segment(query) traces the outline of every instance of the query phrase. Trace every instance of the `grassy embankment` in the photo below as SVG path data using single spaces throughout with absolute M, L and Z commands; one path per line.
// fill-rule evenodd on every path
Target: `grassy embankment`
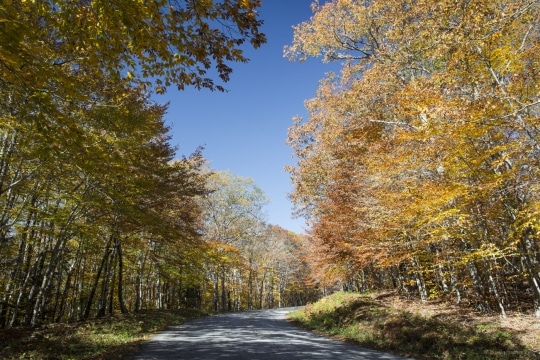
M 540 359 L 540 322 L 531 315 L 515 314 L 504 320 L 496 316 L 482 316 L 458 307 L 446 304 L 421 304 L 400 299 L 394 295 L 365 295 L 341 292 L 323 299 L 289 315 L 292 320 L 304 327 L 370 348 L 399 354 L 417 359 L 496 359 L 529 360 Z
M 0 359 L 60 359 L 64 360 L 71 359 L 108 359 L 108 360 L 125 358 L 134 352 L 138 345 L 160 331 L 171 325 L 175 325 L 205 315 L 195 310 L 184 311 L 144 311 L 136 314 L 120 315 L 70 324 L 55 324 L 45 325 L 34 329 L 22 328 L 16 328 L 0 330 Z

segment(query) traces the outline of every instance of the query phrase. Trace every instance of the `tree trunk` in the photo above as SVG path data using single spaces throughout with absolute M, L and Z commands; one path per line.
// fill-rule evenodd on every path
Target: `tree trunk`
M 214 309 L 216 312 L 219 311 L 219 276 L 217 270 L 214 274 Z
M 489 282 L 491 286 L 494 295 L 500 309 L 502 318 L 506 319 L 507 318 L 503 303 L 501 298 L 497 289 L 497 286 L 495 282 L 491 273 L 491 271 L 488 275 Z
M 19 245 L 18 253 L 16 258 L 16 262 L 14 265 L 14 269 L 11 271 L 4 289 L 4 295 L 0 304 L 0 328 L 5 328 L 7 324 L 8 307 L 15 307 L 11 302 L 13 298 L 11 292 L 12 287 L 19 277 L 21 276 L 24 265 L 25 254 L 27 246 L 26 242 L 22 240 Z M 26 231 L 29 226 L 28 220 L 27 222 Z M 16 284 L 14 285 L 20 287 L 22 284 Z
M 122 314 L 127 314 L 128 310 L 124 302 L 123 293 L 123 257 L 121 243 L 118 239 L 116 242 L 118 262 L 118 295 L 117 293 L 119 304 L 120 310 Z
M 106 263 L 109 257 L 110 253 L 111 240 L 110 238 L 107 244 L 104 255 L 95 278 L 93 286 L 91 288 L 90 292 L 83 315 L 83 319 L 88 319 L 95 294 L 96 293 L 100 278 Z
M 8 326 L 11 327 L 15 326 L 18 322 L 19 313 L 18 313 L 23 301 L 23 298 L 32 296 L 26 293 L 27 288 L 34 277 L 37 270 L 34 268 L 38 266 L 43 267 L 43 254 L 40 254 L 35 260 L 32 255 L 34 248 L 31 244 L 27 244 L 25 248 L 25 252 L 24 267 L 23 272 L 25 275 L 24 281 L 22 283 L 19 287 L 14 309 L 13 309 L 10 321 Z M 30 310 L 28 308 L 28 313 Z M 29 324 L 30 319 L 28 319 Z M 26 318 L 25 323 L 26 325 Z
M 225 270 L 226 269 L 222 268 L 221 275 L 221 311 L 224 312 L 226 311 L 226 305 L 227 303 L 225 281 Z
M 250 258 L 250 263 L 248 275 L 248 295 L 247 304 L 248 310 L 253 310 L 253 276 L 252 261 Z
M 58 252 L 58 255 L 51 258 L 45 272 L 34 303 L 34 306 L 30 325 L 35 326 L 41 324 L 44 318 L 45 314 L 45 308 L 48 300 L 48 296 L 50 293 L 50 287 L 52 283 L 54 272 L 56 271 L 58 264 L 59 252 L 61 252 L 66 242 L 63 240 L 58 240 L 58 243 L 64 243 L 59 245 L 55 247 L 55 252 Z
M 108 307 L 107 305 L 109 315 L 112 315 L 114 312 L 114 305 L 115 283 L 117 280 L 117 264 L 116 260 L 117 250 L 116 246 L 114 246 L 110 261 L 110 269 L 109 274 L 110 272 L 109 279 L 107 288 L 108 296 Z
M 536 317 L 540 319 L 540 262 L 538 259 L 538 250 L 533 239 L 529 235 L 530 231 L 527 231 L 522 237 L 520 244 L 522 255 L 522 262 L 524 265 L 527 276 L 527 280 L 532 291 L 533 299 L 533 305 Z
M 427 302 L 428 296 L 428 294 L 423 274 L 417 269 L 420 269 L 420 264 L 414 257 L 410 259 L 413 269 L 413 274 L 421 300 L 423 303 Z
M 485 289 L 481 279 L 478 273 L 477 265 L 473 262 L 469 262 L 468 267 L 471 278 L 476 294 L 477 301 L 479 300 L 481 304 L 477 305 L 481 311 L 491 311 L 491 307 L 489 303 L 487 298 Z
M 263 298 L 264 286 L 267 273 L 267 271 L 265 270 L 262 277 L 259 288 L 259 309 L 263 309 Z
M 98 301 L 98 308 L 96 316 L 97 318 L 105 316 L 106 312 L 110 281 L 112 277 L 113 264 L 113 260 L 115 256 L 115 249 L 113 248 L 109 253 L 105 264 L 101 286 L 100 297 Z
M 141 310 L 143 297 L 143 278 L 147 259 L 148 255 L 148 249 L 142 258 L 143 259 L 139 258 L 138 265 L 137 274 L 135 282 L 135 299 L 134 310 L 137 311 Z

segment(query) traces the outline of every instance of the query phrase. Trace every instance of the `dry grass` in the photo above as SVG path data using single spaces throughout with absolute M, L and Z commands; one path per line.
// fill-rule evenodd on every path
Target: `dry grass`
M 509 332 L 522 344 L 528 348 L 540 354 L 540 319 L 536 318 L 533 313 L 507 312 L 507 318 L 503 319 L 500 315 L 493 314 L 489 315 L 483 314 L 467 308 L 453 304 L 444 302 L 430 302 L 422 304 L 417 301 L 401 298 L 392 293 L 385 293 L 387 294 L 372 295 L 372 298 L 381 300 L 387 295 L 385 302 L 397 309 L 403 309 L 418 316 L 434 318 L 444 322 L 450 322 L 460 324 L 464 326 L 474 326 L 482 328 L 482 326 L 490 326 L 503 329 Z
M 347 293 L 337 293 L 290 316 L 292 319 L 305 326 L 342 339 L 355 342 L 367 347 L 400 354 L 418 359 L 492 359 L 525 360 L 540 359 L 540 321 L 531 314 L 511 313 L 506 320 L 494 315 L 487 316 L 459 306 L 442 302 L 430 302 L 423 304 L 417 301 L 403 299 L 393 293 L 381 293 L 366 295 Z
M 134 314 L 120 315 L 70 324 L 50 324 L 32 329 L 26 328 L 14 328 L 0 330 L 0 359 L 26 359 L 45 360 L 60 359 L 64 360 L 73 359 L 85 359 L 89 360 L 106 359 L 127 359 L 141 343 L 158 332 L 169 326 L 178 324 L 204 315 L 196 310 L 180 310 L 178 311 L 145 311 Z

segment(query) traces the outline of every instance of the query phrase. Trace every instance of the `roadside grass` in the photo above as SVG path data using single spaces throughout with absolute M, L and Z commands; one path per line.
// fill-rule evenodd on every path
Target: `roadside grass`
M 188 320 L 204 316 L 205 314 L 197 310 L 180 310 L 176 311 L 142 311 L 138 313 L 125 315 L 115 315 L 103 318 L 68 324 L 61 323 L 44 325 L 33 329 L 25 328 L 0 329 L 0 359 L 25 359 L 40 360 L 59 359 L 63 360 L 76 359 L 96 360 L 101 359 L 124 359 L 131 355 L 141 343 L 169 326 L 180 324 Z
M 373 349 L 394 353 L 417 359 L 462 359 L 527 360 L 540 359 L 540 338 L 527 346 L 521 340 L 522 331 L 501 326 L 488 318 L 463 316 L 463 312 L 423 314 L 399 303 L 397 306 L 387 299 L 382 299 L 375 294 L 368 295 L 340 292 L 325 298 L 316 303 L 308 305 L 304 308 L 289 314 L 290 319 L 301 326 Z M 417 309 L 425 305 L 416 303 Z

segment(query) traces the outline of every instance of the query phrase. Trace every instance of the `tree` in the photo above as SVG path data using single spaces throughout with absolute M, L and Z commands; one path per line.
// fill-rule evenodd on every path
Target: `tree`
M 242 257 L 241 249 L 249 248 L 257 239 L 264 221 L 263 207 L 268 201 L 262 190 L 254 183 L 252 179 L 239 177 L 229 172 L 214 172 L 209 179 L 208 187 L 210 194 L 202 199 L 202 206 L 204 210 L 205 228 L 204 235 L 212 249 L 209 265 L 209 269 L 214 279 L 214 304 L 215 310 L 227 310 L 226 273 L 235 269 L 247 267 L 250 274 L 249 283 L 251 295 L 252 279 L 251 259 Z M 221 294 L 218 292 L 221 285 Z
M 121 84 L 110 84 L 100 89 L 92 89 L 99 104 L 80 109 L 72 115 L 82 133 L 78 138 L 66 140 L 64 148 L 54 137 L 49 145 L 40 133 L 28 133 L 23 124 L 15 124 L 14 129 L 6 129 L 5 143 L 10 150 L 2 155 L 5 189 L 2 193 L 2 229 L 5 236 L 2 246 L 3 272 L 6 276 L 0 277 L 0 283 L 3 289 L 0 316 L 2 326 L 33 325 L 48 321 L 77 320 L 94 315 L 102 316 L 116 308 L 126 313 L 134 302 L 139 310 L 144 299 L 142 277 L 164 279 L 174 283 L 185 274 L 162 265 L 166 263 L 187 269 L 189 264 L 198 265 L 195 261 L 187 260 L 187 253 L 196 254 L 204 247 L 199 234 L 201 217 L 194 198 L 204 195 L 206 177 L 200 172 L 204 161 L 199 151 L 190 157 L 173 162 L 174 150 L 169 144 L 163 121 L 164 107 L 151 102 L 139 89 L 126 90 Z M 139 288 L 132 303 L 130 289 Z M 133 286 L 125 286 L 125 281 L 137 280 Z M 9 134 L 18 138 L 12 145 Z M 84 149 L 75 157 L 74 149 Z M 46 153 L 42 148 L 55 150 Z M 154 268 L 144 267 L 149 262 Z
M 257 17 L 256 9 L 260 4 L 256 1 L 197 1 L 174 2 L 159 1 L 148 4 L 139 1 L 132 4 L 96 1 L 87 2 L 57 1 L 9 1 L 0 5 L 0 35 L 3 45 L 0 51 L 0 86 L 2 90 L 2 113 L 8 138 L 13 138 L 12 118 L 29 133 L 36 133 L 49 140 L 40 144 L 44 153 L 66 148 L 78 154 L 85 150 L 78 147 L 89 128 L 82 127 L 72 115 L 94 106 L 118 106 L 122 104 L 120 94 L 113 103 L 106 102 L 96 89 L 105 88 L 113 83 L 122 85 L 127 92 L 132 88 L 161 93 L 169 86 L 175 85 L 181 89 L 187 86 L 224 90 L 220 83 L 214 84 L 214 76 L 226 83 L 232 71 L 230 62 L 247 62 L 242 50 L 243 45 L 248 39 L 255 48 L 266 42 L 265 36 L 257 31 L 262 23 Z
M 294 43 L 286 49 L 286 55 L 294 59 L 320 55 L 326 60 L 343 59 L 341 76 L 330 76 L 322 82 L 316 98 L 308 102 L 309 120 L 297 119 L 289 132 L 289 142 L 299 159 L 298 167 L 290 169 L 296 188 L 293 195 L 297 205 L 311 216 L 315 241 L 323 248 L 321 261 L 341 269 L 340 276 L 365 278 L 370 273 L 374 285 L 395 287 L 407 293 L 415 287 L 422 300 L 453 293 L 459 302 L 465 297 L 479 309 L 488 310 L 499 308 L 504 317 L 506 307 L 527 298 L 527 292 L 533 293 L 533 307 L 539 316 L 538 271 L 534 270 L 539 259 L 536 220 L 538 172 L 538 97 L 533 88 L 538 86 L 538 73 L 529 65 L 538 60 L 538 4 L 518 1 L 419 1 L 413 5 L 397 1 L 369 1 L 335 0 L 314 8 L 315 13 L 311 20 L 295 27 Z M 528 289 L 522 288 L 522 279 L 529 283 Z
M 204 244 L 200 240 L 201 211 L 194 198 L 204 195 L 206 176 L 200 171 L 204 160 L 200 152 L 172 163 L 174 155 L 162 117 L 166 108 L 149 101 L 150 92 L 162 93 L 171 85 L 223 90 L 232 70 L 229 63 L 247 61 L 241 48 L 248 40 L 255 49 L 267 40 L 259 30 L 261 23 L 256 14 L 259 1 L 201 1 L 134 3 L 91 1 L 7 1 L 0 4 L 0 74 L 0 228 L 0 326 L 35 325 L 44 322 L 81 319 L 93 315 L 99 316 L 118 308 L 123 312 L 150 306 L 178 306 L 182 302 L 176 297 L 188 277 L 201 277 Z
M 318 293 L 307 279 L 309 269 L 304 257 L 306 250 L 302 237 L 277 226 L 267 224 L 264 220 L 264 208 L 268 200 L 262 191 L 251 179 L 238 176 L 226 171 L 210 172 L 207 185 L 210 193 L 200 199 L 204 217 L 203 236 L 207 244 L 206 261 L 207 277 L 211 287 L 205 296 L 212 299 L 212 306 L 215 311 L 227 311 L 261 309 L 304 304 L 308 301 L 317 298 Z
M 222 85 L 215 85 L 213 80 L 206 75 L 209 69 L 214 67 L 220 79 L 226 83 L 232 70 L 228 62 L 247 62 L 241 47 L 248 39 L 255 48 L 266 42 L 264 34 L 258 32 L 262 22 L 258 20 L 256 10 L 261 1 L 239 1 L 233 0 L 211 1 L 198 0 L 171 3 L 164 1 L 126 3 L 94 1 L 88 2 L 54 1 L 11 1 L 3 3 L 0 12 L 2 22 L 0 37 L 4 40 L 0 55 L 3 83 L 22 86 L 32 91 L 45 91 L 50 85 L 58 86 L 64 95 L 77 92 L 78 83 L 69 84 L 69 77 L 81 71 L 92 70 L 114 80 L 122 78 L 150 86 L 149 79 L 154 79 L 155 91 L 162 92 L 166 86 L 173 84 L 181 88 L 187 85 L 223 90 Z
M 259 298 L 260 307 L 272 308 L 304 305 L 309 302 L 317 300 L 320 295 L 309 279 L 309 275 L 312 270 L 308 265 L 307 260 L 308 243 L 303 235 L 299 235 L 275 225 L 269 225 L 261 235 L 261 240 L 255 244 L 254 255 L 254 260 L 258 263 L 258 267 L 264 269 L 267 273 L 265 282 L 261 282 Z M 265 288 L 266 294 L 262 293 Z

